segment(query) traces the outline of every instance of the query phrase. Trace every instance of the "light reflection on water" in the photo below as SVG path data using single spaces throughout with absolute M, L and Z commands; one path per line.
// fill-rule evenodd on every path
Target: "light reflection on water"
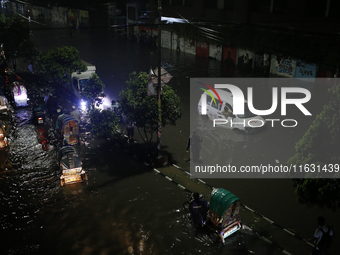
M 37 217 L 43 208 L 54 200 L 59 191 L 59 177 L 55 171 L 56 164 L 55 157 L 55 152 L 51 150 L 44 151 L 37 137 L 35 126 L 31 124 L 32 113 L 27 107 L 16 111 L 14 120 L 13 131 L 9 137 L 10 145 L 9 160 L 13 167 L 3 174 L 1 181 L 1 193 L 0 200 L 2 211 L 0 219 L 2 230 L 6 232 L 7 242 L 2 245 L 1 249 L 5 249 L 4 254 L 28 254 L 32 251 L 36 251 L 40 246 L 34 236 L 39 233 L 41 227 L 37 222 Z M 24 240 L 20 242 L 17 240 Z

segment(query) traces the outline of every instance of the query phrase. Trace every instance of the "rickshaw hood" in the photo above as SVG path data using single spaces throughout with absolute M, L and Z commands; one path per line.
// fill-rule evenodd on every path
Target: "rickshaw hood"
M 214 189 L 212 192 L 212 194 L 210 202 L 210 209 L 212 210 L 216 213 L 221 217 L 228 208 L 237 201 L 240 199 L 232 193 L 224 189 Z

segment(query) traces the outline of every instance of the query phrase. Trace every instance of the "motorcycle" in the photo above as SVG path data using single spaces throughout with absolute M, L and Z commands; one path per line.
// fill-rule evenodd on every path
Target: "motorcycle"
M 44 124 L 45 122 L 45 112 L 43 108 L 37 105 L 33 108 L 33 118 L 34 122 L 38 124 L 39 125 Z

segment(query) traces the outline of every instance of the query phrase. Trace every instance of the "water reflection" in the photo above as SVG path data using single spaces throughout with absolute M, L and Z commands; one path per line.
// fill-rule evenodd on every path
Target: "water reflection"
M 1 254 L 28 254 L 35 251 L 39 248 L 38 242 L 34 238 L 41 226 L 37 222 L 37 217 L 43 208 L 54 200 L 56 195 L 59 191 L 58 175 L 54 171 L 56 164 L 54 157 L 55 153 L 53 150 L 44 150 L 38 139 L 35 126 L 31 124 L 32 113 L 29 109 L 23 108 L 16 111 L 12 131 L 9 138 L 10 144 L 9 161 L 13 167 L 2 173 L 1 182 L 1 193 L 0 200 L 2 211 L 0 218 L 2 229 L 6 231 L 7 241 L 1 247 L 5 252 Z M 13 240 L 25 240 L 19 243 Z

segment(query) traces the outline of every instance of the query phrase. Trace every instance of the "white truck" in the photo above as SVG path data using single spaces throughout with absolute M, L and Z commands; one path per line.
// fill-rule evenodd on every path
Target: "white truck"
M 81 61 L 87 66 L 87 70 L 83 72 L 74 72 L 71 74 L 72 80 L 72 92 L 79 97 L 79 93 L 80 93 L 84 86 L 88 81 L 92 74 L 94 74 L 96 71 L 96 67 L 93 65 L 83 60 Z

